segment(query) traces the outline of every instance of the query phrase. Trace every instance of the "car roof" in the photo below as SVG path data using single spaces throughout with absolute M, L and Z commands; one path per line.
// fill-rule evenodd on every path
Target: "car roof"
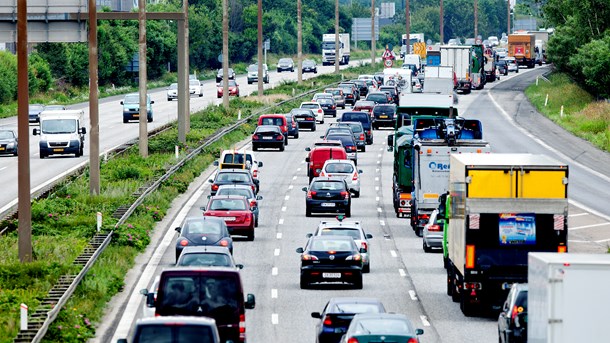
M 245 196 L 239 195 L 216 195 L 210 197 L 210 201 L 215 200 L 232 199 L 247 200 Z
M 174 266 L 173 267 L 162 270 L 161 274 L 187 274 L 191 272 L 204 272 L 221 273 L 225 274 L 226 273 L 235 274 L 239 276 L 239 272 L 234 268 L 231 267 L 217 266 Z
M 190 253 L 211 253 L 222 254 L 231 255 L 229 250 L 227 247 L 219 246 L 212 246 L 206 245 L 204 246 L 188 246 L 184 247 L 182 251 L 182 255 Z
M 353 238 L 352 238 L 348 236 L 332 235 L 326 235 L 322 236 L 312 236 L 311 239 L 314 240 L 347 240 L 353 242 Z
M 169 325 L 173 325 L 192 324 L 206 326 L 212 326 L 216 327 L 216 322 L 214 319 L 207 317 L 181 316 L 162 316 L 158 317 L 143 318 L 138 319 L 136 323 L 137 326 L 145 326 L 158 324 Z
M 226 184 L 224 185 L 220 185 L 218 189 L 219 190 L 222 188 L 228 189 L 229 188 L 237 188 L 251 190 L 251 186 L 243 184 Z
M 329 303 L 335 304 L 340 303 L 363 303 L 378 304 L 382 304 L 382 303 L 379 299 L 375 298 L 363 297 L 334 297 L 329 299 Z
M 261 125 L 257 126 L 255 130 L 262 129 L 260 130 L 265 129 L 271 129 L 275 130 L 278 129 L 279 131 L 279 126 L 275 125 Z
M 183 224 L 193 221 L 206 221 L 219 222 L 223 222 L 224 220 L 218 217 L 206 216 L 190 216 L 185 218 Z
M 322 177 L 318 176 L 320 177 L 315 177 L 312 179 L 312 183 L 317 181 L 322 182 L 330 181 L 333 182 L 337 181 L 340 182 L 345 183 L 345 181 L 343 178 L 337 177 Z
M 346 163 L 353 164 L 355 163 L 351 160 L 347 159 L 330 159 L 325 161 L 325 164 L 340 163 Z
M 218 173 L 245 173 L 249 174 L 250 173 L 248 170 L 244 169 L 222 169 L 218 170 Z M 270 125 L 268 126 L 276 127 L 278 126 L 275 126 Z

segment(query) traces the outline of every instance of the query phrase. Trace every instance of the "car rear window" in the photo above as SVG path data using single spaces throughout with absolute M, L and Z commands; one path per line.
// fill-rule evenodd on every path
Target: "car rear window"
M 317 239 L 313 241 L 309 250 L 316 251 L 353 251 L 355 243 L 354 243 L 352 238 L 348 239 Z
M 348 236 L 354 239 L 358 240 L 361 238 L 360 233 L 358 229 L 346 228 L 343 227 L 339 228 L 325 228 L 321 230 L 321 234 L 322 236 L 326 235 L 341 236 Z
M 211 201 L 211 203 L 209 207 L 210 210 L 245 210 L 246 208 L 244 201 L 240 199 L 216 199 Z
M 224 181 L 235 182 L 246 182 L 250 181 L 247 174 L 243 173 L 219 173 L 217 179 L 217 181 L 221 181 L 226 182 Z
M 380 113 L 393 114 L 396 112 L 396 108 L 393 106 L 375 106 L 373 110 L 373 113 Z
M 515 303 L 516 306 L 525 307 L 523 308 L 527 309 L 528 291 L 520 291 L 517 296 Z
M 411 329 L 406 321 L 402 320 L 386 318 L 372 319 L 363 319 L 358 322 L 359 326 L 366 332 L 369 334 L 382 334 L 386 335 L 399 334 L 405 334 L 412 333 Z
M 262 118 L 260 124 L 261 125 L 273 125 L 280 126 L 284 125 L 284 120 L 283 122 L 282 118 L 272 118 L 268 117 L 266 118 Z
M 252 197 L 250 190 L 243 188 L 222 188 L 218 190 L 216 194 L 219 195 L 231 195 L 244 196 L 248 198 Z
M 258 133 L 279 133 L 281 132 L 279 126 L 274 126 L 266 125 L 264 126 L 260 126 L 256 128 L 255 132 Z
M 222 226 L 221 226 L 220 222 L 209 220 L 204 222 L 199 220 L 194 221 L 190 221 L 185 224 L 183 230 L 183 234 L 217 234 L 215 235 L 221 234 L 222 230 Z
M 224 266 L 231 267 L 232 265 L 229 256 L 225 254 L 211 253 L 191 253 L 185 254 L 183 253 L 179 261 L 178 266 Z
M 140 343 L 191 342 L 198 342 L 203 343 L 214 342 L 214 336 L 210 327 L 201 325 L 190 325 L 181 323 L 176 325 L 161 324 L 153 325 L 148 325 L 141 327 L 138 334 L 133 341 Z
M 368 122 L 369 115 L 366 113 L 352 113 L 348 112 L 343 114 L 341 121 L 351 121 Z
M 378 313 L 382 312 L 377 304 L 352 303 L 342 303 L 338 304 L 335 304 L 331 311 L 337 313 Z
M 322 191 L 327 190 L 342 190 L 345 188 L 343 182 L 339 181 L 317 181 L 312 184 L 311 189 L 314 190 Z
M 338 135 L 331 135 L 333 134 L 326 136 L 326 139 L 331 140 L 337 140 L 341 141 L 343 145 L 354 145 L 353 135 L 344 135 L 346 134 Z
M 310 109 L 318 109 L 319 107 L 319 105 L 317 104 L 303 104 L 302 103 L 301 108 Z
M 352 173 L 354 170 L 353 166 L 349 163 L 330 163 L 325 168 L 326 172 L 331 173 Z

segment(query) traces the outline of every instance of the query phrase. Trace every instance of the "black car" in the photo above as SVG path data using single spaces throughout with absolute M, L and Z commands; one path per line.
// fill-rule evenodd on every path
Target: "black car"
M 337 133 L 354 134 L 349 126 L 342 126 L 334 125 L 329 127 L 328 127 L 324 135 L 319 137 L 326 140 L 328 135 L 336 132 Z
M 496 67 L 499 71 L 499 73 L 506 76 L 507 74 L 508 76 L 508 64 L 506 60 L 499 60 L 495 62 Z
M 0 154 L 11 154 L 17 157 L 18 153 L 18 142 L 17 137 L 14 131 L 5 129 L 0 129 Z
M 351 216 L 351 194 L 346 181 L 341 178 L 329 177 L 317 177 L 312 180 L 310 185 L 302 189 L 306 194 L 306 216 L 309 217 L 314 213 L 342 213 L 349 217 Z
M 330 235 L 326 236 L 312 236 L 308 241 L 304 248 L 298 248 L 296 251 L 301 254 L 300 289 L 305 289 L 310 287 L 311 283 L 320 282 L 345 282 L 353 284 L 354 288 L 358 289 L 362 289 L 363 285 L 362 270 L 363 264 L 360 250 L 352 238 L 347 236 L 337 236 Z
M 336 105 L 334 99 L 328 98 L 320 98 L 315 101 L 319 103 L 323 110 L 324 111 L 324 115 L 331 115 L 335 118 L 337 114 Z
M 344 85 L 348 85 L 352 86 L 353 90 L 353 92 L 356 101 L 361 99 L 360 87 L 356 82 L 352 81 L 345 81 L 338 85 L 340 86 Z
M 221 69 L 218 69 L 216 77 L 216 83 L 218 83 L 222 81 L 223 77 L 223 68 L 219 68 Z M 232 68 L 228 68 L 228 73 L 227 73 L 229 81 L 230 80 L 235 80 L 235 73 L 233 69 Z
M 379 86 L 379 91 L 385 92 L 389 93 L 392 98 L 392 102 L 391 103 L 399 105 L 399 94 L 398 90 L 396 86 L 381 86 L 380 88 Z
M 387 93 L 383 91 L 378 91 L 380 92 L 370 92 L 367 96 L 365 100 L 368 101 L 372 101 L 376 104 L 388 104 L 393 100 L 391 96 Z
M 362 96 L 366 97 L 368 94 L 368 85 L 362 80 L 350 80 L 350 82 L 353 82 L 358 88 L 360 96 Z
M 382 72 L 377 72 L 379 73 L 375 73 L 373 77 L 375 81 L 377 81 L 378 84 L 383 85 L 384 83 L 384 73 Z
M 343 122 L 348 121 L 352 122 L 357 121 L 362 123 L 363 128 L 365 132 L 366 140 L 366 144 L 369 145 L 373 144 L 372 122 L 370 115 L 366 112 L 361 112 L 355 111 L 357 112 L 344 112 L 341 118 L 336 121 Z
M 299 123 L 296 119 L 293 114 L 287 114 L 285 115 L 287 122 L 287 127 L 288 133 L 287 131 L 287 136 L 291 136 L 296 139 L 300 138 L 299 137 Z
M 292 59 L 290 58 L 282 58 L 278 61 L 277 68 L 277 72 L 279 73 L 283 71 L 287 71 L 294 72 L 294 63 Z
M 216 217 L 210 217 L 198 216 L 196 217 L 190 217 L 186 218 L 181 226 L 175 229 L 180 235 L 176 241 L 175 252 L 176 260 L 178 260 L 184 248 L 188 246 L 208 246 L 206 245 L 226 247 L 232 255 L 233 249 L 233 242 L 224 220 Z
M 29 107 L 29 122 L 32 123 L 37 123 L 41 122 L 39 116 L 42 111 L 44 111 L 44 105 L 40 104 L 30 104 Z
M 396 120 L 396 106 L 393 104 L 379 104 L 374 107 L 372 112 L 373 116 L 373 121 L 372 125 L 373 129 L 377 129 L 382 126 L 387 127 L 394 127 Z
M 255 192 L 258 193 L 259 187 L 259 180 L 253 178 L 249 170 L 245 169 L 219 169 L 214 179 L 209 179 L 208 182 L 212 183 L 211 190 L 211 194 L 213 197 L 216 193 L 220 185 L 243 184 L 250 185 Z
M 342 145 L 346 152 L 347 158 L 353 161 L 356 166 L 357 164 L 357 152 L 358 148 L 353 136 L 353 132 L 347 131 L 345 132 L 332 132 L 328 134 L 325 138 L 327 140 L 332 140 L 341 141 Z
M 252 136 L 252 150 L 257 151 L 261 148 L 276 148 L 280 151 L 284 151 L 286 143 L 286 138 L 281 131 L 280 126 L 270 125 L 259 125 L 255 130 Z
M 302 63 L 302 73 L 310 72 L 317 73 L 317 66 L 315 61 L 311 60 L 304 60 Z
M 337 87 L 343 91 L 345 98 L 345 103 L 348 104 L 348 103 L 352 105 L 359 99 L 359 97 L 354 90 L 354 85 L 352 84 L 339 84 Z
M 499 343 L 516 342 L 527 342 L 527 332 L 528 284 L 513 284 L 498 319 Z
M 307 127 L 312 131 L 316 131 L 316 117 L 312 110 L 308 109 L 300 109 L 296 108 L 291 110 L 290 114 L 292 114 L 297 122 L 299 129 Z
M 312 318 L 320 319 L 316 325 L 316 334 L 318 342 L 338 342 L 346 331 L 353 317 L 359 313 L 386 313 L 384 306 L 378 299 L 372 298 L 342 297 L 336 297 L 330 299 L 324 308 L 322 312 L 312 312 L 311 315 Z

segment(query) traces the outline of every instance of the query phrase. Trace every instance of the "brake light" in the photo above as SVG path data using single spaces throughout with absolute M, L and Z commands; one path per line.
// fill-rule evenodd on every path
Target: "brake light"
M 245 315 L 243 314 L 240 315 L 239 330 L 239 334 L 240 340 L 241 342 L 245 342 L 246 336 L 246 330 Z
M 336 106 L 334 105 L 332 105 L 332 109 L 336 109 Z
M 429 219 L 429 214 L 419 214 L 418 217 L 420 219 Z
M 292 122 L 292 127 L 295 128 L 296 128 L 296 122 Z
M 367 134 L 370 135 L 372 134 L 370 129 L 369 131 L 368 129 Z
M 414 338 L 408 338 L 410 339 L 406 342 L 409 343 L 418 343 L 418 340 Z
M 349 192 L 345 191 L 341 191 L 340 195 L 342 196 L 346 199 L 350 198 L 349 197 Z
M 250 207 L 255 207 L 257 206 L 257 202 L 254 200 L 253 199 L 250 203 Z
M 358 175 L 357 171 L 356 173 L 354 173 L 352 180 L 354 181 L 358 180 L 359 175 Z
M 257 135 L 253 135 L 252 138 L 252 140 L 258 140 L 259 138 L 259 136 Z
M 567 247 L 565 246 L 558 246 L 558 253 L 566 253 L 567 251 Z
M 227 240 L 221 240 L 219 244 L 221 245 L 219 246 L 228 247 L 229 244 Z
M 255 191 L 256 191 L 256 189 L 255 185 L 251 185 L 252 190 Z
M 366 242 L 362 242 L 361 244 L 361 248 L 366 249 L 364 250 L 368 251 L 368 244 Z
M 287 130 L 287 126 L 283 125 L 282 124 L 281 128 L 283 132 L 286 132 Z
M 255 178 L 257 178 L 258 171 L 256 169 L 252 171 L 252 176 Z
M 325 172 L 323 171 L 321 171 L 319 176 L 322 177 L 326 176 Z
M 307 261 L 318 260 L 318 258 L 316 256 L 307 254 L 303 254 L 305 255 L 302 255 L 302 260 Z
M 360 140 L 365 140 L 365 134 L 360 134 Z
M 276 140 L 282 140 L 285 138 L 281 135 L 278 135 L 276 138 Z
M 362 256 L 359 254 L 354 254 L 356 255 L 351 255 L 346 258 L 346 260 L 360 261 L 362 260 Z
M 244 223 L 246 224 L 250 224 L 252 219 L 252 214 L 250 213 L 249 212 L 246 216 Z
M 358 338 L 352 337 L 350 337 L 347 341 L 347 343 L 358 343 L 360 342 L 356 339 Z
M 307 196 L 308 199 L 312 199 L 312 196 L 315 196 L 317 192 L 315 191 L 308 191 Z
M 473 269 L 475 265 L 475 246 L 473 245 L 467 245 L 466 248 L 466 268 L 469 269 Z
M 211 188 L 213 191 L 217 191 L 219 187 L 217 184 L 213 184 L 211 187 Z
M 329 326 L 332 325 L 332 321 L 329 315 L 327 315 L 324 320 L 323 323 L 323 325 Z
M 184 239 L 180 241 L 180 245 L 183 246 L 187 246 L 188 244 L 188 240 Z
M 438 225 L 431 225 L 428 227 L 428 231 L 437 231 L 435 232 L 441 231 L 441 227 Z

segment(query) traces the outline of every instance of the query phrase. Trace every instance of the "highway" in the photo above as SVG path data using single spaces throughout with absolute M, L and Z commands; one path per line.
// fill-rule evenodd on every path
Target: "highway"
M 265 166 L 261 169 L 261 215 L 254 242 L 239 241 L 235 243 L 235 259 L 246 266 L 241 272 L 245 291 L 256 295 L 257 307 L 246 312 L 248 342 L 313 342 L 316 319 L 310 317 L 310 312 L 322 310 L 328 299 L 334 296 L 363 296 L 380 298 L 388 311 L 406 314 L 419 327 L 424 329 L 423 342 L 489 342 L 498 340 L 496 318 L 467 318 L 446 294 L 446 273 L 442 266 L 442 255 L 438 253 L 423 253 L 421 239 L 415 236 L 406 219 L 396 218 L 393 211 L 391 190 L 392 154 L 386 151 L 386 136 L 392 132 L 388 129 L 374 131 L 374 144 L 364 153 L 358 153 L 358 167 L 363 170 L 361 198 L 353 199 L 351 219 L 362 221 L 364 229 L 375 237 L 370 241 L 371 273 L 364 275 L 364 290 L 353 290 L 347 287 L 322 287 L 306 290 L 299 289 L 299 255 L 294 250 L 305 245 L 307 233 L 314 231 L 320 220 L 332 220 L 333 216 L 305 217 L 303 187 L 307 185 L 304 149 L 312 144 L 335 119 L 327 117 L 325 125 L 319 125 L 316 132 L 301 131 L 299 140 L 291 140 L 285 152 L 263 151 L 256 153 Z M 153 240 L 158 245 L 150 246 L 127 277 L 125 291 L 115 297 L 94 341 L 113 342 L 116 338 L 125 337 L 133 327 L 134 320 L 142 316 L 141 307 L 144 299 L 138 292 L 140 288 L 149 287 L 154 276 L 175 263 L 174 250 L 176 235 L 173 228 L 179 225 L 185 216 L 201 216 L 199 207 L 206 205 L 209 186 L 207 180 L 214 172 L 212 166 L 193 184 L 185 195 L 176 200 L 176 205 L 158 225 Z M 494 152 L 524 152 L 545 153 L 564 161 L 564 155 L 553 152 L 563 149 L 546 136 L 566 134 L 559 132 L 537 132 L 533 124 L 526 129 L 514 127 L 509 118 L 515 117 L 515 98 L 511 92 L 518 93 L 519 84 L 525 78 L 530 80 L 547 68 L 536 68 L 511 75 L 494 84 L 488 84 L 485 90 L 460 97 L 458 108 L 463 117 L 482 119 L 485 138 L 490 141 Z M 587 161 L 576 163 L 568 158 L 571 170 L 569 191 L 571 203 L 569 225 L 576 230 L 570 234 L 570 252 L 605 252 L 610 236 L 607 204 L 610 197 L 609 184 L 601 172 L 587 169 Z M 577 149 L 579 142 L 569 142 L 573 149 Z M 609 154 L 601 153 L 597 160 L 607 158 Z

